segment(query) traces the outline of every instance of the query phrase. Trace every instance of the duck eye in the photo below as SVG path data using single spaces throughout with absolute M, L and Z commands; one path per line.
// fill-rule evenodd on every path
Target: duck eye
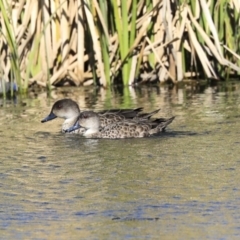
M 60 104 L 56 106 L 58 107 L 56 108 L 61 109 L 62 107 L 62 105 Z

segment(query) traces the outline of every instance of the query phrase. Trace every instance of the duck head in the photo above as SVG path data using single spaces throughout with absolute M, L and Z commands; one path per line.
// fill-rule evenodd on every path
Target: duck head
M 42 120 L 40 121 L 43 123 L 54 119 L 58 117 L 60 118 L 67 119 L 75 118 L 80 114 L 80 110 L 78 104 L 74 101 L 70 99 L 61 99 L 54 103 L 54 104 L 49 115 Z

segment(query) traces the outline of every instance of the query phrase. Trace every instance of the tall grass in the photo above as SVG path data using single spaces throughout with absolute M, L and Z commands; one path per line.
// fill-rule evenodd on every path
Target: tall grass
M 3 74 L 0 76 L 2 83 L 1 85 L 3 89 L 4 96 L 5 96 L 6 90 L 4 87 L 7 80 L 12 82 L 14 78 L 18 85 L 22 86 L 21 81 L 21 77 L 19 65 L 19 55 L 17 49 L 17 42 L 15 36 L 16 35 L 12 20 L 10 17 L 11 13 L 12 15 L 12 10 L 7 2 L 0 1 L 1 21 L 1 26 L 0 35 L 2 39 L 2 47 L 3 49 L 7 49 L 9 50 L 4 52 L 4 59 L 7 64 L 2 64 L 3 62 L 2 60 L 1 64 L 3 69 L 2 70 Z M 11 77 L 10 80 L 9 80 L 7 75 L 5 69 L 7 69 Z M 11 88 L 11 95 L 13 95 L 13 88 Z M 20 86 L 20 91 L 23 89 Z
M 155 81 L 160 82 L 171 81 L 176 83 L 186 78 L 197 78 L 218 79 L 240 75 L 240 5 L 238 0 L 223 1 L 189 0 L 163 0 L 159 1 L 139 0 L 122 1 L 118 0 L 48 0 L 36 2 L 30 0 L 12 1 L 0 0 L 0 45 L 1 79 L 17 82 L 21 91 L 27 91 L 28 87 L 35 83 L 43 87 L 59 86 L 69 84 L 77 86 L 95 83 L 106 87 L 113 84 L 131 85 Z

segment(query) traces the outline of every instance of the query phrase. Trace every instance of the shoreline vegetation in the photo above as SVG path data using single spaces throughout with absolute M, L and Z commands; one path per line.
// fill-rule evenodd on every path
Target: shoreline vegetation
M 178 83 L 186 79 L 212 79 L 217 80 L 240 77 L 240 4 L 238 0 L 221 1 L 191 0 L 133 0 L 129 1 L 107 0 L 54 0 L 38 1 L 24 0 L 12 1 L 0 0 L 0 78 L 3 94 L 6 93 L 5 83 L 16 84 L 21 93 L 27 92 L 29 87 L 35 84 L 50 90 L 54 86 L 62 86 L 66 85 L 77 86 L 96 84 L 105 87 L 112 85 L 121 84 L 125 86 L 154 82 L 167 82 Z M 14 87 L 9 89 L 13 93 Z

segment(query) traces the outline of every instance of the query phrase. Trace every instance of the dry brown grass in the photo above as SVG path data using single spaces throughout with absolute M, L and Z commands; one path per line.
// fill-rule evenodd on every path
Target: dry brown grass
M 124 19 L 124 11 L 118 9 L 120 29 L 116 29 L 117 23 L 112 20 L 116 17 L 116 12 L 110 11 L 109 7 L 114 7 L 114 3 L 121 5 L 120 1 L 111 0 L 102 2 L 94 0 L 90 1 L 71 0 L 65 1 L 50 0 L 37 2 L 29 0 L 10 1 L 10 5 L 5 1 L 0 0 L 8 17 L 10 30 L 8 30 L 1 10 L 0 17 L 1 32 L 0 39 L 0 60 L 1 66 L 0 70 L 1 78 L 10 81 L 13 67 L 9 56 L 12 56 L 13 52 L 9 45 L 9 31 L 16 48 L 19 71 L 21 75 L 20 85 L 26 88 L 34 82 L 42 86 L 62 85 L 69 83 L 77 86 L 97 82 L 104 86 L 115 83 L 133 84 L 140 82 L 158 81 L 163 82 L 169 80 L 176 83 L 187 77 L 200 77 L 218 79 L 227 75 L 239 75 L 240 71 L 239 63 L 240 59 L 240 34 L 237 30 L 240 26 L 240 6 L 239 1 L 233 0 L 220 7 L 217 1 L 208 6 L 206 0 L 194 1 L 193 5 L 181 4 L 176 0 L 148 1 L 143 0 L 137 1 L 136 16 L 136 21 L 133 22 L 134 18 L 133 7 L 134 1 L 128 1 L 126 19 Z M 131 31 L 135 31 L 133 42 L 128 41 L 127 52 L 121 53 L 121 40 L 126 42 L 131 36 Z M 129 63 L 127 75 L 123 75 L 122 69 Z M 214 10 L 218 17 L 214 20 L 213 15 Z M 128 23 L 125 29 L 123 23 Z

